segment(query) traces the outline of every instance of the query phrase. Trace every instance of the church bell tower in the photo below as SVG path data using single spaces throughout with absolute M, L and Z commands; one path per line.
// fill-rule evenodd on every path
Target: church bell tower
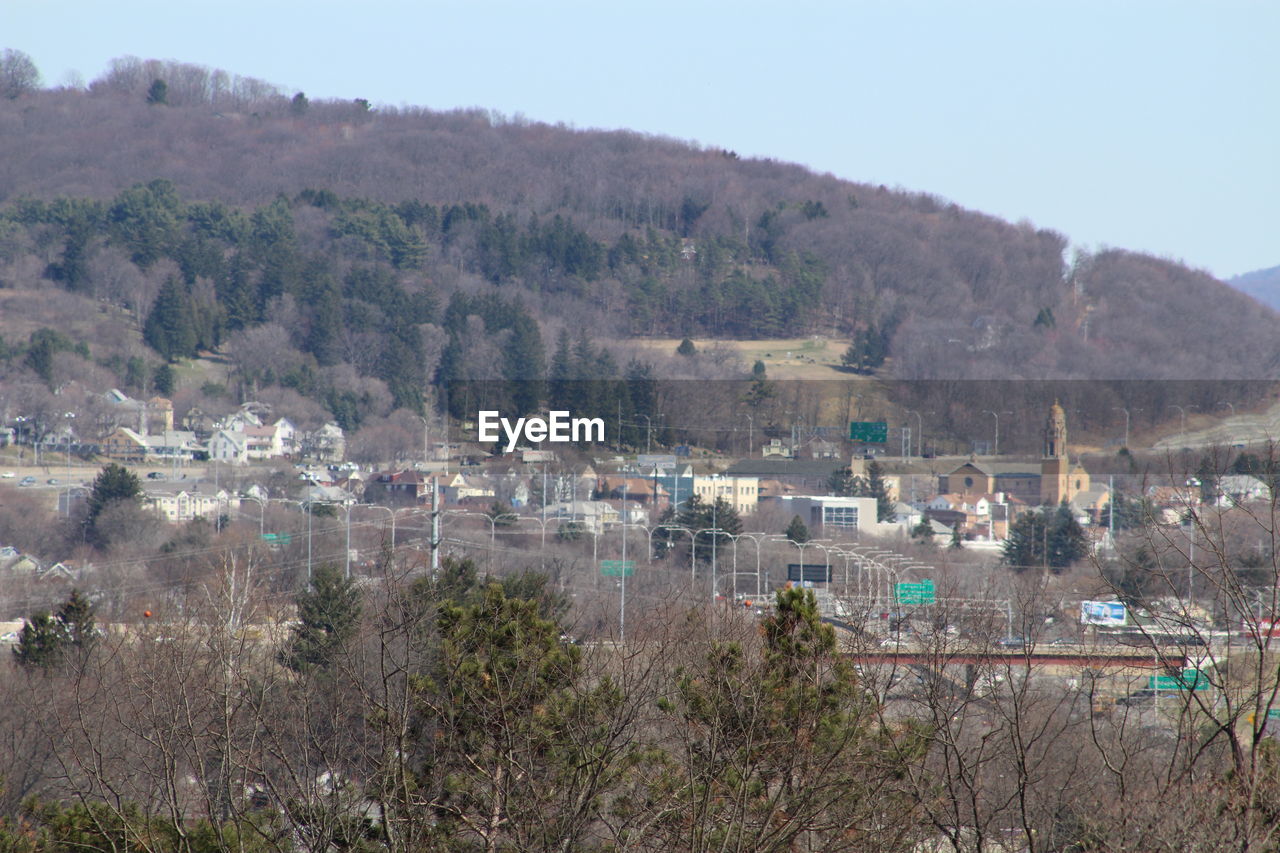
M 1041 465 L 1041 504 L 1047 506 L 1055 506 L 1065 499 L 1069 499 L 1069 462 L 1067 454 L 1067 436 L 1065 412 L 1057 400 L 1049 409 L 1044 430 L 1044 450 Z

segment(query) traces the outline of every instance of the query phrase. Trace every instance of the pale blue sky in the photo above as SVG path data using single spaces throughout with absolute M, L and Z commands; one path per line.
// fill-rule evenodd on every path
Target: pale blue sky
M 1280 1 L 1059 0 L 736 3 L 656 0 L 438 2 L 431 0 L 186 3 L 179 0 L 0 0 L 0 46 L 23 49 L 37 61 L 49 85 L 64 82 L 72 70 L 90 80 L 113 58 L 125 54 L 198 63 L 268 80 L 315 97 L 364 97 L 376 103 L 443 108 L 477 106 L 580 127 L 628 128 L 800 163 L 841 177 L 935 193 L 964 206 L 1062 231 L 1077 245 L 1124 247 L 1169 256 L 1226 277 L 1280 262 Z

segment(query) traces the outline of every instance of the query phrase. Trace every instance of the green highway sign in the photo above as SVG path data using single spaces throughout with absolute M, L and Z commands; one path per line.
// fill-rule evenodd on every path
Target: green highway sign
M 1201 690 L 1207 690 L 1209 686 L 1208 679 L 1196 668 L 1185 668 L 1180 675 L 1168 676 L 1170 675 L 1148 676 L 1148 689 L 1169 691 L 1186 689 Z
M 624 576 L 629 577 L 634 574 L 634 561 L 608 560 L 604 560 L 600 562 L 601 570 L 601 575 L 608 576 L 620 577 Z
M 868 443 L 886 443 L 888 437 L 887 422 L 857 422 L 850 422 L 850 440 Z
M 262 540 L 270 544 L 283 545 L 290 545 L 292 540 L 290 533 L 263 533 L 261 536 Z
M 896 596 L 899 604 L 929 605 L 935 603 L 936 597 L 934 584 L 932 580 L 926 580 L 919 583 L 897 583 L 896 588 Z

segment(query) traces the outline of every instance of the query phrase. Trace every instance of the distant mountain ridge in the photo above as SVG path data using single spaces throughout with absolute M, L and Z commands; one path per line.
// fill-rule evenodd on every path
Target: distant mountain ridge
M 1226 281 L 1233 287 L 1253 297 L 1273 309 L 1280 310 L 1280 265 L 1270 268 L 1258 270 L 1236 276 Z

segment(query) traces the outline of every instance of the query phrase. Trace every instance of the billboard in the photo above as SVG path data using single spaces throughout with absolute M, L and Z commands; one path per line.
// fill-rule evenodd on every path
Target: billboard
M 787 571 L 788 580 L 794 582 L 814 582 L 829 583 L 831 579 L 831 567 L 824 564 L 788 564 Z
M 1127 619 L 1126 607 L 1123 603 L 1113 601 L 1081 601 L 1081 624 L 1087 625 L 1110 626 L 1125 626 Z

